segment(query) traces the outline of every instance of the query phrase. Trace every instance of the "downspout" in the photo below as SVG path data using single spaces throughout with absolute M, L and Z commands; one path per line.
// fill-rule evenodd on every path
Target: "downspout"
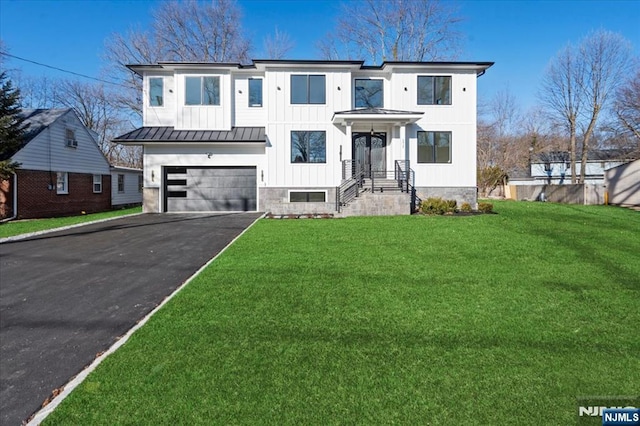
M 16 172 L 12 172 L 13 176 L 13 207 L 12 205 L 13 216 L 0 220 L 0 224 L 1 223 L 7 222 L 13 220 L 17 217 L 18 203 L 17 205 L 18 187 L 18 180 Z

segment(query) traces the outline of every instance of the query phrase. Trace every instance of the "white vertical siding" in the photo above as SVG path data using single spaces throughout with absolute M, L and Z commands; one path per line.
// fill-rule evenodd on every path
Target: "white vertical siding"
M 234 112 L 233 123 L 234 127 L 266 126 L 266 103 L 267 94 L 265 88 L 264 76 L 259 74 L 254 75 L 240 75 L 234 76 L 234 86 L 233 91 L 235 101 L 233 111 Z M 259 107 L 253 107 L 249 106 L 249 78 L 263 79 L 263 105 Z
M 166 72 L 156 72 L 152 73 L 146 73 L 143 83 L 143 126 L 174 126 L 176 113 L 176 100 L 175 79 L 172 73 Z M 149 78 L 158 77 L 163 78 L 163 106 L 150 106 L 149 91 Z
M 222 70 L 216 70 L 211 72 L 195 72 L 176 71 L 175 80 L 177 105 L 175 128 L 189 130 L 231 130 L 232 104 L 232 84 L 230 72 Z M 220 105 L 185 105 L 185 76 L 216 76 L 220 77 Z
M 13 157 L 14 161 L 21 163 L 21 168 L 27 170 L 62 171 L 73 173 L 83 173 L 109 175 L 110 165 L 88 130 L 84 126 L 73 112 L 69 111 L 41 132 Z M 66 141 L 66 129 L 74 130 L 77 147 L 68 147 Z

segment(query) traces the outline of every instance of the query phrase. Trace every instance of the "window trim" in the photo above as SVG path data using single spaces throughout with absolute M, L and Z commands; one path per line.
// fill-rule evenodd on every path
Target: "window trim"
M 301 203 L 305 202 L 310 203 L 327 203 L 327 201 L 328 191 L 326 190 L 297 190 L 299 189 L 291 190 L 292 189 L 288 190 L 288 195 L 287 199 L 289 203 Z M 322 193 L 324 196 L 324 201 L 309 201 L 309 194 L 311 193 Z M 294 193 L 303 194 L 307 194 L 306 196 L 307 200 L 305 201 L 292 201 L 291 198 L 291 194 Z
M 358 109 L 359 108 L 384 108 L 384 78 L 355 78 L 353 88 L 354 86 L 354 92 L 353 96 L 354 96 L 353 102 L 354 108 Z M 382 83 L 382 87 L 381 106 L 374 106 L 370 107 L 365 105 L 366 106 L 358 106 L 357 103 L 357 81 L 378 81 Z
M 220 75 L 186 75 L 184 78 L 184 107 L 217 107 L 221 106 L 222 102 L 222 89 L 221 87 L 222 83 Z M 203 103 L 205 98 L 204 85 L 204 78 L 212 78 L 218 81 L 218 103 L 207 104 Z M 200 79 L 200 103 L 188 103 L 187 92 L 187 79 Z
M 157 108 L 164 107 L 164 78 L 162 77 L 149 77 L 148 81 L 149 83 L 149 97 L 148 99 L 149 103 L 149 107 L 153 108 Z M 152 80 L 160 80 L 160 86 L 161 92 L 160 101 L 158 105 L 154 105 L 152 101 L 153 98 L 152 93 Z
M 68 172 L 56 172 L 56 193 L 59 195 L 65 195 L 69 194 L 69 183 Z M 61 176 L 63 178 L 62 181 L 62 188 L 60 187 L 61 179 L 60 181 Z
M 263 78 L 248 78 L 248 96 L 247 100 L 248 104 L 248 107 L 252 108 L 256 108 L 263 107 L 264 100 L 263 98 L 264 92 L 263 87 L 264 85 Z M 251 92 L 252 94 L 251 83 L 253 81 L 260 81 L 260 103 L 258 104 L 252 104 L 251 101 Z
M 312 164 L 327 164 L 327 139 L 326 134 L 328 133 L 324 130 L 290 130 L 290 144 L 289 146 L 291 151 L 290 160 L 290 164 L 303 164 L 307 165 Z M 294 161 L 293 156 L 294 151 L 293 148 L 294 133 L 311 133 L 313 132 L 322 133 L 324 136 L 324 156 L 323 161 Z
M 121 173 L 117 174 L 117 191 L 119 194 L 125 192 L 125 174 L 119 174 Z M 120 178 L 122 177 L 122 182 L 120 182 Z
M 452 75 L 418 75 L 416 81 L 417 86 L 416 95 L 416 99 L 417 105 L 436 106 L 451 106 L 453 103 L 453 85 L 452 87 L 453 80 Z M 449 78 L 449 103 L 437 103 L 435 97 L 436 99 L 436 82 L 438 78 Z M 430 103 L 420 102 L 420 78 L 432 78 L 432 88 L 433 98 Z
M 326 74 L 290 74 L 290 105 L 326 105 L 327 90 L 326 89 Z M 294 97 L 293 82 L 294 77 L 306 77 L 306 101 L 302 102 L 294 102 L 293 95 Z M 323 93 L 322 102 L 311 102 L 311 77 L 323 77 Z
M 102 193 L 102 175 L 96 174 L 94 174 L 93 177 L 93 193 L 99 194 L 97 193 Z M 96 191 L 96 187 L 97 185 L 99 189 L 97 190 Z
M 428 130 L 418 130 L 416 136 L 416 164 L 438 164 L 442 165 L 447 164 L 453 164 L 453 151 L 452 147 L 453 143 L 453 131 Z M 426 134 L 430 133 L 434 133 L 433 157 L 434 161 L 420 161 L 419 149 L 420 145 L 420 134 L 422 133 Z M 442 162 L 437 161 L 437 147 L 435 143 L 435 133 L 444 133 L 449 135 L 449 150 L 448 161 Z

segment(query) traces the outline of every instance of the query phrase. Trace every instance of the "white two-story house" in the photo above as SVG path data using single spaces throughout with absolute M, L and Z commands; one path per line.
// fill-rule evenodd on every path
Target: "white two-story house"
M 250 65 L 222 63 L 181 63 L 165 62 L 148 65 L 130 65 L 130 69 L 144 79 L 143 126 L 114 140 L 119 143 L 142 145 L 144 149 L 144 211 L 149 212 L 260 211 L 276 214 L 409 214 L 414 199 L 435 196 L 476 204 L 476 123 L 477 79 L 493 62 L 386 62 L 379 66 L 367 66 L 361 61 L 256 60 Z

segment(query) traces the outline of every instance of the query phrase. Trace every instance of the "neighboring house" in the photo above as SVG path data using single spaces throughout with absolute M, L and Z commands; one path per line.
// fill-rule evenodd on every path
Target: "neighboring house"
M 640 207 L 640 159 L 608 169 L 605 173 L 605 184 L 608 197 L 608 203 L 616 205 L 636 207 Z
M 130 168 L 117 166 L 111 167 L 111 201 L 112 207 L 118 207 L 138 205 L 142 204 L 143 173 L 141 169 Z
M 143 78 L 143 127 L 118 137 L 114 141 L 123 144 L 142 145 L 144 149 L 144 175 L 143 204 L 145 212 L 198 211 L 263 211 L 278 214 L 409 214 L 416 197 L 440 196 L 475 205 L 477 201 L 476 172 L 476 125 L 477 79 L 493 62 L 386 62 L 379 66 L 367 66 L 360 61 L 256 60 L 249 65 L 217 63 L 162 63 L 146 65 L 129 65 L 130 69 Z
M 567 184 L 571 184 L 570 152 L 550 152 L 546 153 L 535 154 L 531 157 L 529 174 L 517 173 L 509 175 L 509 184 L 514 185 Z M 607 150 L 594 150 L 588 153 L 585 178 L 585 184 L 604 184 L 606 170 L 628 162 L 633 159 L 626 151 L 614 149 Z M 580 180 L 581 170 L 580 157 L 576 159 L 576 178 Z
M 21 164 L 5 189 L 3 189 L 5 201 L 4 217 L 31 218 L 50 217 L 94 212 L 108 210 L 111 206 L 111 189 L 110 166 L 90 132 L 81 122 L 72 109 L 26 109 L 21 112 L 26 117 L 25 122 L 29 124 L 25 144 L 10 158 Z

